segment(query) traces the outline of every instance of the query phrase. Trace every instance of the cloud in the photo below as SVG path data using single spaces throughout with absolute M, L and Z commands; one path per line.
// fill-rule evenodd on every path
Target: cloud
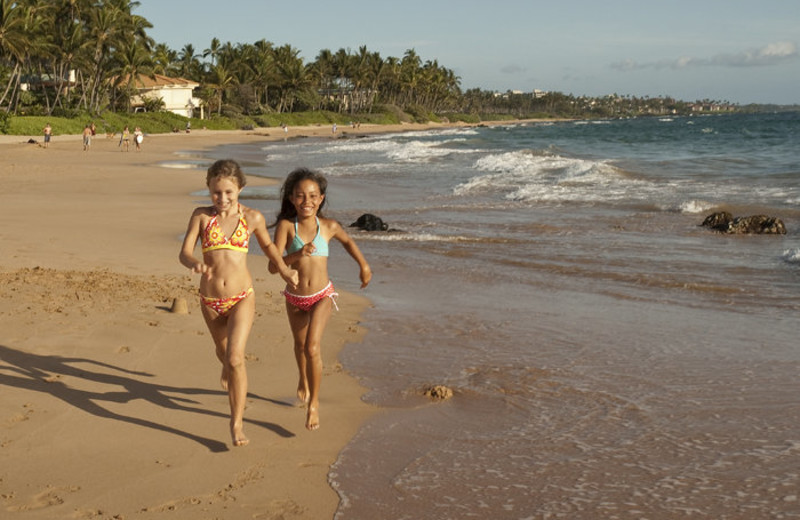
M 733 55 L 718 55 L 711 59 L 711 64 L 715 65 L 739 67 L 760 66 L 771 65 L 797 58 L 798 54 L 797 46 L 791 42 L 778 42 L 766 46 L 760 49 L 756 49 Z
M 733 54 L 720 54 L 707 58 L 698 58 L 686 56 L 671 60 L 664 60 L 652 62 L 639 63 L 629 59 L 613 63 L 609 66 L 613 69 L 621 71 L 629 71 L 647 69 L 663 69 L 667 68 L 678 69 L 693 67 L 756 67 L 773 65 L 794 60 L 800 57 L 797 46 L 792 42 L 778 42 L 769 44 L 759 49 L 753 49 Z

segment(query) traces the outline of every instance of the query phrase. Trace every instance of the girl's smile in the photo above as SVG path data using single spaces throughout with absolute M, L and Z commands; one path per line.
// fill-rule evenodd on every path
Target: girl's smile
M 218 213 L 227 212 L 238 205 L 238 196 L 241 191 L 241 189 L 232 177 L 217 177 L 210 182 L 209 187 L 209 191 L 212 202 Z
M 295 207 L 298 215 L 302 217 L 309 216 L 314 216 L 322 203 L 325 196 L 321 194 L 318 184 L 312 180 L 306 179 L 297 183 L 291 196 L 291 201 Z

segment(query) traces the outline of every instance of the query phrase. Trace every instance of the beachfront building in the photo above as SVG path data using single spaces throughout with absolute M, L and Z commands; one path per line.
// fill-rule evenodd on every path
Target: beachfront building
M 133 86 L 137 93 L 131 97 L 131 105 L 134 109 L 145 106 L 145 100 L 160 99 L 164 102 L 164 109 L 184 117 L 204 117 L 202 101 L 198 98 L 193 97 L 193 90 L 198 87 L 199 83 L 182 78 L 174 78 L 156 74 L 152 76 L 141 74 L 136 77 Z M 196 114 L 198 108 L 200 112 Z

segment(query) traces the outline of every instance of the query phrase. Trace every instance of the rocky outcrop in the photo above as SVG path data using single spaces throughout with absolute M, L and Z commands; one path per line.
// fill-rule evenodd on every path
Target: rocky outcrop
M 383 221 L 380 217 L 367 213 L 368 214 L 363 214 L 348 227 L 356 227 L 365 231 L 390 231 L 388 224 Z
M 734 217 L 728 212 L 716 212 L 706 217 L 701 226 L 709 228 L 720 233 L 733 234 L 786 234 L 786 229 L 782 220 L 776 217 L 771 217 L 763 215 L 756 215 L 744 217 Z
M 388 231 L 388 225 L 381 218 L 371 214 L 362 214 L 357 220 L 350 225 L 350 227 L 356 227 L 362 230 L 369 231 Z

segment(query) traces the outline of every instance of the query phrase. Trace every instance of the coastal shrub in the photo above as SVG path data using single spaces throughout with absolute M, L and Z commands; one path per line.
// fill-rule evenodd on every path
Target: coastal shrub
M 551 119 L 555 117 L 554 114 L 542 112 L 538 112 L 534 113 L 528 114 L 524 116 L 524 119 Z
M 334 123 L 341 125 L 347 124 L 353 118 L 345 114 L 340 114 L 328 111 L 309 111 L 305 112 L 279 113 L 268 113 L 255 116 L 252 118 L 260 127 L 278 127 L 284 124 L 290 127 L 297 126 L 330 125 Z
M 162 97 L 154 98 L 156 97 L 147 97 L 143 99 L 144 106 L 147 112 L 158 112 L 163 111 L 165 107 L 165 103 Z
M 86 122 L 63 118 L 42 116 L 11 116 L 7 118 L 6 129 L 4 133 L 11 135 L 34 136 L 41 136 L 43 128 L 47 123 L 51 124 L 53 135 L 58 135 L 77 134 L 81 132 Z M 2 119 L 2 115 L 0 115 L 0 120 Z
M 446 118 L 449 122 L 453 123 L 457 122 L 461 122 L 469 124 L 477 124 L 481 122 L 480 116 L 477 114 L 457 113 L 450 112 L 442 114 L 441 113 L 441 117 Z
M 508 114 L 486 113 L 479 114 L 481 121 L 511 121 L 519 119 L 512 115 Z
M 411 122 L 411 119 L 407 113 L 406 113 L 397 106 L 392 104 L 385 104 L 377 107 L 379 112 L 385 114 L 392 119 L 395 124 L 400 123 L 404 123 Z
M 51 116 L 41 115 L 16 116 L 0 111 L 0 133 L 11 135 L 40 136 L 46 123 L 50 123 L 54 135 L 76 135 L 81 133 L 86 124 L 94 122 L 99 133 L 119 133 L 126 125 L 131 129 L 139 125 L 145 133 L 165 133 L 184 130 L 188 120 L 192 130 L 229 130 L 279 127 L 282 123 L 291 126 L 328 126 L 336 123 L 344 130 L 352 123 L 377 124 L 398 124 L 414 121 L 423 122 L 440 120 L 440 116 L 433 115 L 418 106 L 411 115 L 394 105 L 376 105 L 370 113 L 351 114 L 328 111 L 315 111 L 284 113 L 265 113 L 253 116 L 244 115 L 239 110 L 223 108 L 223 115 L 207 114 L 207 119 L 192 118 L 188 119 L 168 111 L 153 111 L 135 113 L 104 111 L 100 114 L 92 115 L 79 110 L 56 108 Z M 451 121 L 473 122 L 474 115 L 459 119 L 455 114 L 447 113 L 446 118 Z
M 406 110 L 411 117 L 413 122 L 418 123 L 425 123 L 436 119 L 434 115 L 428 112 L 423 106 L 416 104 L 406 107 Z
M 51 115 L 52 117 L 56 117 L 68 119 L 76 118 L 80 117 L 83 113 L 80 109 L 72 108 L 65 108 L 60 106 L 54 108 Z
M 354 121 L 362 123 L 373 124 L 399 124 L 402 122 L 399 116 L 394 112 L 377 110 L 366 114 L 359 114 L 351 119 Z

